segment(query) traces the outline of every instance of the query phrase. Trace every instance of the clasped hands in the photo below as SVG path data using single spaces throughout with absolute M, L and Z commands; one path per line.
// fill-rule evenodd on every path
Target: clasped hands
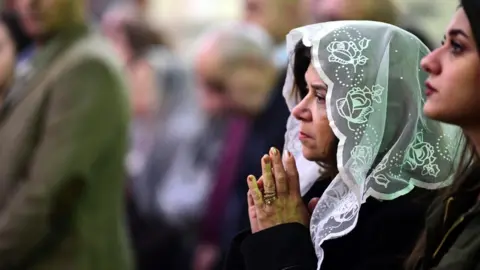
M 253 233 L 282 224 L 293 223 L 300 223 L 307 227 L 309 226 L 310 214 L 301 197 L 298 172 L 294 157 L 288 152 L 285 158 L 285 167 L 282 161 L 281 153 L 275 148 L 271 148 L 269 154 L 262 157 L 261 163 L 262 169 L 262 176 L 257 180 L 254 176 L 250 175 L 247 179 L 249 190 L 247 195 L 248 199 L 249 214 L 251 229 Z M 317 201 L 315 198 L 308 206 L 313 209 Z

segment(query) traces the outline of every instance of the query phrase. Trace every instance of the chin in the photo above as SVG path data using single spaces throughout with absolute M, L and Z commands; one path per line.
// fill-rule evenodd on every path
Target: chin
M 444 120 L 442 116 L 442 110 L 433 104 L 432 104 L 433 102 L 427 100 L 423 108 L 423 111 L 426 117 L 431 119 L 433 120 L 442 121 Z
M 323 160 L 325 157 L 324 153 L 319 153 L 319 151 L 315 151 L 315 149 L 314 149 L 303 147 L 302 149 L 302 153 L 305 159 L 315 162 L 318 161 Z

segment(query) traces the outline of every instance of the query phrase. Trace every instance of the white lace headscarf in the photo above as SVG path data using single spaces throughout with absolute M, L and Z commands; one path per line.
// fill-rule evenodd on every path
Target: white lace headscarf
M 392 25 L 368 21 L 338 21 L 306 26 L 291 31 L 287 38 L 287 47 L 292 59 L 296 44 L 301 41 L 306 47 L 311 47 L 312 63 L 323 81 L 327 84 L 326 109 L 331 128 L 338 139 L 337 158 L 338 173 L 320 199 L 313 213 L 310 228 L 312 238 L 319 261 L 319 270 L 324 256 L 321 244 L 326 240 L 340 237 L 350 232 L 356 225 L 361 204 L 370 196 L 380 200 L 392 200 L 408 193 L 416 186 L 431 189 L 441 188 L 451 183 L 456 163 L 460 141 L 460 129 L 430 120 L 423 115 L 424 93 L 424 82 L 427 75 L 420 67 L 420 60 L 429 53 L 428 48 L 412 34 Z M 291 115 L 287 125 L 285 148 L 296 157 L 303 194 L 309 189 L 320 175 L 320 168 L 315 162 L 307 161 L 302 155 L 300 142 L 298 138 L 299 122 Z M 299 102 L 299 97 L 293 94 L 294 80 L 291 61 L 283 92 L 290 110 Z

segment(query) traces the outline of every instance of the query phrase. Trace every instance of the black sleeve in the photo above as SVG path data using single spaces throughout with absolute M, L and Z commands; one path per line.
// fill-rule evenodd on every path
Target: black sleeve
M 292 223 L 275 226 L 269 229 L 252 234 L 245 238 L 241 244 L 240 249 L 245 265 L 245 270 L 281 270 L 285 269 L 292 270 L 315 270 L 317 267 L 317 259 L 308 228 L 298 223 Z

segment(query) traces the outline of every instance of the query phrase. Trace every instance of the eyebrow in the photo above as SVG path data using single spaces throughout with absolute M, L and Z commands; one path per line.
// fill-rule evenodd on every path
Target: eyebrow
M 463 36 L 468 39 L 469 37 L 463 30 L 459 29 L 451 29 L 448 33 L 449 37 L 460 36 L 458 35 Z M 446 36 L 443 37 L 446 38 Z
M 328 86 L 326 84 L 319 82 L 315 82 L 310 84 L 312 88 L 319 88 L 316 90 L 327 90 Z

